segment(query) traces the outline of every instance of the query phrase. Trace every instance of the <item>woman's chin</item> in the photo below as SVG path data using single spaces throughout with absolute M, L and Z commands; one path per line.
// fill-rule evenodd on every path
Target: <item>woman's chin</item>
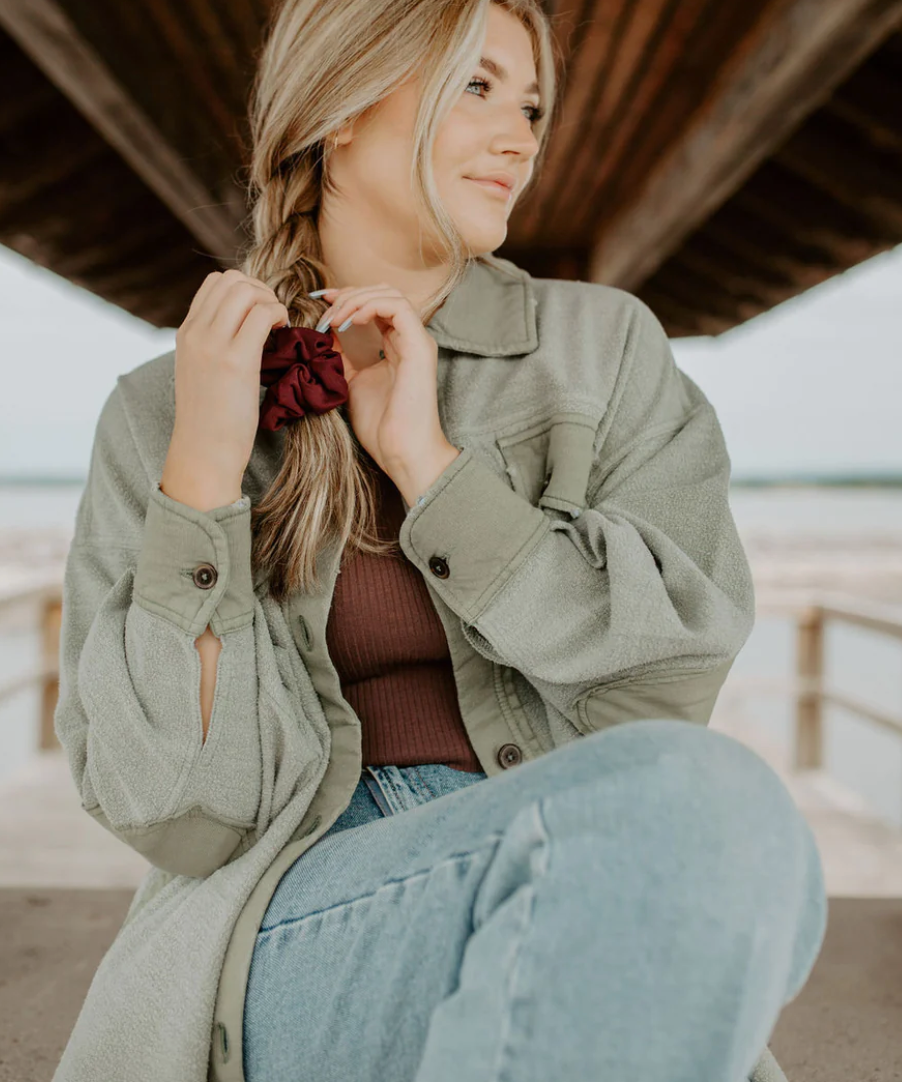
M 507 235 L 507 221 L 486 222 L 484 221 L 477 223 L 471 220 L 465 224 L 461 230 L 462 236 L 471 251 L 482 254 L 495 251 L 505 240 Z

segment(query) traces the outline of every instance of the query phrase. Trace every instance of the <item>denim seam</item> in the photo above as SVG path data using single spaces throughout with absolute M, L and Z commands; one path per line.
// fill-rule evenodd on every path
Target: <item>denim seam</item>
M 364 780 L 372 798 L 384 818 L 388 818 L 395 814 L 388 796 L 383 788 L 380 777 L 373 773 L 373 768 L 367 767 Z
M 396 796 L 394 788 L 385 772 L 385 766 L 381 766 L 368 767 L 368 772 L 375 782 L 380 792 L 382 800 L 388 810 L 384 813 L 387 817 L 398 813 L 394 805 L 396 802 Z
M 438 796 L 429 786 L 422 774 L 418 766 L 413 767 L 414 778 L 418 785 L 427 795 L 428 800 L 434 799 Z
M 404 795 L 391 775 L 387 774 L 382 778 L 380 778 L 380 782 L 384 780 L 391 791 L 391 793 L 399 807 L 398 812 L 393 813 L 396 814 L 401 811 L 407 810 L 404 805 L 405 805 Z
M 500 831 L 490 834 L 485 841 L 475 848 L 461 853 L 451 854 L 435 864 L 402 877 L 387 879 L 374 890 L 368 893 L 300 916 L 282 920 L 273 925 L 261 926 L 257 934 L 258 938 L 278 929 L 299 925 L 313 918 L 355 905 L 362 901 L 368 900 L 387 887 L 399 884 L 405 884 L 415 879 L 433 874 L 437 870 L 450 863 L 470 860 L 485 849 L 497 845 L 504 833 Z
M 496 1082 L 513 1082 L 517 1075 L 516 1071 L 511 1075 L 505 1068 L 505 1063 L 515 1045 L 512 1032 L 512 1014 L 511 1005 L 515 997 L 514 993 L 515 983 L 520 967 L 524 944 L 528 934 L 533 927 L 536 896 L 536 883 L 534 877 L 530 884 L 530 899 L 528 911 L 524 918 L 520 939 L 512 961 L 507 983 L 507 1010 L 504 1017 L 504 1022 L 494 1077 Z M 544 857 L 539 874 L 543 876 L 547 875 L 550 864 L 551 838 L 542 812 L 543 798 L 535 802 L 535 814 L 544 836 Z

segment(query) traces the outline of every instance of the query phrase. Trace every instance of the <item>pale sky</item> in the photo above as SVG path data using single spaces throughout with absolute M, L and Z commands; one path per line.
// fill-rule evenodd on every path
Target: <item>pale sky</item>
M 858 471 L 902 472 L 902 249 L 901 245 L 716 338 L 676 339 L 672 344 L 678 365 L 698 383 L 718 411 L 733 465 L 733 477 L 819 472 L 854 474 Z M 0 344 L 3 359 L 0 404 L 0 476 L 85 476 L 98 413 L 117 376 L 174 347 L 175 328 L 158 330 L 0 245 Z

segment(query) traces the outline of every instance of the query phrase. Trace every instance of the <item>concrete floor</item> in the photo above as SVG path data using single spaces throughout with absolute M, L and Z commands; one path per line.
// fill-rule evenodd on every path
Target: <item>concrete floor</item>
M 136 888 L 149 866 L 143 858 L 108 832 L 83 810 L 64 752 L 60 750 L 38 755 L 0 786 L 0 887 L 85 888 Z

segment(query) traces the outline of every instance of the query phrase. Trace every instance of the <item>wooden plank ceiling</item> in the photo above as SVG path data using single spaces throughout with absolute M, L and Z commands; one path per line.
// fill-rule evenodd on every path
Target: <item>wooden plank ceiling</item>
M 540 276 L 591 279 L 631 290 L 648 302 L 672 336 L 720 333 L 902 240 L 902 0 L 547 0 L 563 62 L 555 131 L 535 185 L 512 215 L 507 241 L 497 252 Z M 231 266 L 247 234 L 241 170 L 247 160 L 246 98 L 270 5 L 265 0 L 0 0 L 0 243 L 158 326 L 178 326 L 202 278 L 209 270 Z

